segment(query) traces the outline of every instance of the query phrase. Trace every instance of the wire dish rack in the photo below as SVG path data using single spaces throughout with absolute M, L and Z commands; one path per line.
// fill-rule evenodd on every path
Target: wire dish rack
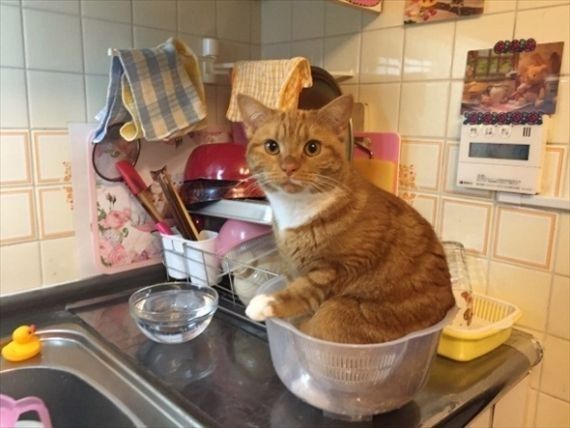
M 215 288 L 219 294 L 221 307 L 241 317 L 245 317 L 244 312 L 245 308 L 256 292 L 259 287 L 274 277 L 284 273 L 284 269 L 278 253 L 276 244 L 273 234 L 264 235 L 248 241 L 232 249 L 222 257 L 216 254 L 212 244 L 218 234 L 209 231 L 209 239 L 202 241 L 190 241 L 176 235 L 162 235 L 163 252 L 163 262 L 166 268 L 168 280 L 185 281 L 202 286 L 207 285 Z

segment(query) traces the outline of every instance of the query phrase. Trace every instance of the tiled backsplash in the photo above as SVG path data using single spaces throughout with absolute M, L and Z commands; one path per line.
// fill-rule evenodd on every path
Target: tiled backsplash
M 485 15 L 475 18 L 411 26 L 403 26 L 404 0 L 384 0 L 383 11 L 380 15 L 338 5 L 326 0 L 309 1 L 262 1 L 262 58 L 271 58 L 292 55 L 306 56 L 315 64 L 331 70 L 354 70 L 355 76 L 343 84 L 343 90 L 367 105 L 366 131 L 398 131 L 402 136 L 402 163 L 407 173 L 415 172 L 415 187 L 400 186 L 407 200 L 432 224 L 443 239 L 461 241 L 486 271 L 487 284 L 478 285 L 477 290 L 519 305 L 524 314 L 519 323 L 545 342 L 546 354 L 542 368 L 534 371 L 526 405 L 528 426 L 570 426 L 570 340 L 568 313 L 570 309 L 569 213 L 515 207 L 497 203 L 493 192 L 457 188 L 455 184 L 460 120 L 460 105 L 467 50 L 492 47 L 497 40 L 534 37 L 538 42 L 565 41 L 558 106 L 547 151 L 547 171 L 544 178 L 546 194 L 569 198 L 570 186 L 568 172 L 570 84 L 570 2 L 566 0 L 485 0 Z M 526 403 L 518 403 L 517 412 Z
M 210 36 L 220 38 L 220 62 L 256 58 L 260 56 L 260 3 L 256 0 L 158 0 L 154 1 L 142 0 L 1 0 L 0 5 L 0 227 L 0 294 L 73 280 L 78 276 L 74 233 L 69 142 L 66 123 L 91 121 L 104 104 L 108 80 L 108 48 L 152 47 L 175 35 L 185 40 L 198 56 L 201 52 L 201 37 Z M 208 85 L 206 89 L 210 124 L 222 124 L 229 95 L 228 87 Z

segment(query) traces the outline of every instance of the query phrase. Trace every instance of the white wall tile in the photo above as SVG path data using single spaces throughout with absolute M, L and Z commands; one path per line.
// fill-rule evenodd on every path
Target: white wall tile
M 462 78 L 463 80 L 468 50 L 474 50 L 492 48 L 498 40 L 511 40 L 515 17 L 515 13 L 500 14 L 485 16 L 475 19 L 461 20 L 457 22 L 452 73 L 452 78 Z
M 360 96 L 360 101 L 367 104 L 365 122 L 366 131 L 386 132 L 390 131 L 395 132 L 398 128 L 398 118 L 400 98 L 401 83 L 384 83 L 382 84 L 373 84 L 361 85 Z
M 27 67 L 38 69 L 79 72 L 83 71 L 80 25 L 80 18 L 76 16 L 65 15 L 28 9 L 24 9 L 23 14 L 24 20 L 25 48 Z
M 562 213 L 559 217 L 556 248 L 555 253 L 555 258 L 554 269 L 556 273 L 563 275 L 570 276 L 570 215 L 567 213 Z
M 325 35 L 327 36 L 359 32 L 361 28 L 362 13 L 359 9 L 350 7 L 329 1 L 326 2 L 325 19 Z
M 477 254 L 485 255 L 488 251 L 492 217 L 492 204 L 488 203 L 465 200 L 446 198 L 442 198 L 442 204 L 440 220 L 440 235 L 443 240 L 458 241 L 462 243 L 467 251 Z
M 517 16 L 515 38 L 527 38 L 532 37 L 541 43 L 564 41 L 564 48 L 570 46 L 570 16 L 570 6 L 567 2 L 565 6 L 523 11 L 518 11 Z M 563 49 L 562 60 L 561 74 L 568 74 L 570 71 L 570 58 L 569 49 Z M 544 25 L 537 25 L 537 23 L 544 23 Z
M 64 238 L 41 241 L 40 245 L 41 253 L 42 276 L 44 285 L 58 284 L 78 279 L 78 264 L 76 259 L 78 256 L 76 249 L 75 238 L 73 237 Z
M 562 197 L 568 199 L 570 199 L 570 156 L 567 156 L 566 160 L 566 164 L 565 171 L 563 175 L 562 186 Z
M 71 150 L 69 136 L 66 130 L 52 131 L 32 131 L 32 138 L 34 150 L 35 179 L 37 184 L 53 184 L 70 182 L 70 178 L 68 170 L 71 160 Z
M 380 14 L 370 13 L 362 13 L 363 29 L 368 30 L 388 27 L 401 26 L 404 21 L 404 12 L 405 4 L 404 0 L 390 0 L 388 1 L 384 1 L 382 5 L 382 11 Z
M 32 160 L 29 135 L 27 130 L 17 131 L 6 131 L 0 132 L 0 186 L 21 185 L 32 185 L 32 175 L 31 164 Z
M 499 206 L 496 211 L 495 230 L 495 242 L 493 252 L 493 258 L 510 262 L 523 264 L 539 268 L 547 269 L 551 266 L 557 218 L 556 213 L 510 207 Z
M 535 426 L 534 421 L 535 421 L 538 396 L 537 390 L 532 388 L 528 390 L 527 405 L 525 413 L 525 423 L 524 428 L 530 428 Z
M 559 81 L 558 96 L 556 109 L 556 113 L 551 116 L 552 120 L 549 138 L 548 142 L 555 143 L 570 144 L 570 128 L 568 120 L 570 116 L 570 79 L 567 77 L 561 77 Z M 564 47 L 565 50 L 566 45 Z
M 291 56 L 300 56 L 304 57 L 308 59 L 311 65 L 322 67 L 323 66 L 324 48 L 324 43 L 322 39 L 315 39 L 311 40 L 307 40 L 294 42 L 291 45 Z
M 4 295 L 39 287 L 42 283 L 41 274 L 40 253 L 38 241 L 27 243 L 0 247 L 0 294 Z
M 322 0 L 310 0 L 301 2 L 295 1 L 292 2 L 292 40 L 299 40 L 311 38 L 323 37 L 324 32 L 324 24 L 325 2 Z
M 226 40 L 221 44 L 220 49 L 219 62 L 233 62 L 243 60 L 248 60 L 250 53 L 250 45 L 248 44 L 228 41 Z
M 41 9 L 53 12 L 58 12 L 72 14 L 79 14 L 79 0 L 22 0 L 22 6 L 25 8 L 30 8 Z
M 71 236 L 74 232 L 73 217 L 73 211 L 67 197 L 67 191 L 65 187 L 57 186 L 41 186 L 37 188 L 36 199 L 38 208 L 40 239 L 51 239 Z
M 89 75 L 85 75 L 86 85 L 87 107 L 87 122 L 95 122 L 95 115 L 104 107 L 106 100 L 106 94 L 108 86 L 108 76 Z
M 543 331 L 546 325 L 548 302 L 550 290 L 551 275 L 545 272 L 496 262 L 490 262 L 489 286 L 487 290 L 489 295 L 512 303 L 518 306 L 522 312 L 522 316 L 518 322 L 521 326 Z
M 568 145 L 555 145 L 547 144 L 543 166 L 543 170 L 541 186 L 541 195 L 547 196 L 560 197 L 562 193 L 563 178 L 564 172 L 565 162 L 568 150 Z
M 250 43 L 251 25 L 251 13 L 250 9 L 251 5 L 251 1 L 235 0 L 217 0 L 216 6 L 217 28 L 217 34 L 220 39 L 224 39 L 246 43 Z
M 487 409 L 481 413 L 466 426 L 466 428 L 492 428 L 491 423 L 491 415 L 492 409 Z
M 291 2 L 286 0 L 277 0 L 273 1 L 263 1 L 261 4 L 261 38 L 264 44 L 267 43 L 274 43 L 290 41 L 292 36 L 292 9 Z
M 179 38 L 185 42 L 188 46 L 195 54 L 196 56 L 200 56 L 202 53 L 202 37 L 194 35 L 188 34 L 179 34 Z M 222 44 L 226 44 L 225 40 Z M 222 48 L 219 49 L 222 50 Z
M 138 49 L 145 48 L 152 48 L 157 46 L 167 41 L 170 37 L 174 37 L 176 35 L 170 31 L 134 26 L 134 47 Z M 197 52 L 198 56 L 201 52 Z
M 250 45 L 250 59 L 253 60 L 260 60 L 261 58 L 261 45 Z
M 447 132 L 446 134 L 448 139 L 460 140 L 461 126 L 463 122 L 463 117 L 461 114 L 461 104 L 463 92 L 463 81 L 452 81 L 450 85 L 450 92 L 448 113 L 447 126 Z
M 505 12 L 510 11 L 514 11 L 517 6 L 517 0 L 493 0 L 484 2 L 484 13 L 487 14 Z
M 130 0 L 81 0 L 81 4 L 82 16 L 103 19 L 126 23 L 131 23 L 131 4 Z
M 438 190 L 439 170 L 441 164 L 442 146 L 441 142 L 430 141 L 404 140 L 401 145 L 400 164 L 405 165 L 413 165 L 416 174 L 415 187 L 420 190 Z
M 550 302 L 548 323 L 547 328 L 547 332 L 570 341 L 570 277 L 555 275 L 553 281 Z
M 444 159 L 444 165 L 443 188 L 445 192 L 461 194 L 476 197 L 480 197 L 489 199 L 492 195 L 490 191 L 475 189 L 470 189 L 456 186 L 457 170 L 459 155 L 459 144 L 446 144 Z
M 74 74 L 33 71 L 28 71 L 28 81 L 30 98 L 31 126 L 35 128 L 66 128 L 69 122 L 85 122 L 85 109 L 83 76 Z
M 5 128 L 26 128 L 28 125 L 28 112 L 26 86 L 25 75 L 25 71 L 21 69 L 0 68 L 0 91 L 2 95 L 0 98 L 0 127 Z
M 255 1 L 251 4 L 251 43 L 256 44 L 261 44 L 261 2 Z
M 211 37 L 216 35 L 216 2 L 211 0 L 195 0 L 191 1 L 178 1 L 178 31 L 186 33 Z
M 435 227 L 437 218 L 437 212 L 438 198 L 435 196 L 424 194 L 416 194 L 414 199 L 410 203 L 431 225 Z
M 176 5 L 176 1 L 172 0 L 133 0 L 132 6 L 133 8 L 133 24 L 175 31 L 177 24 L 176 13 L 177 15 Z
M 24 51 L 23 46 L 21 18 L 19 8 L 1 5 L 0 8 L 0 66 L 24 67 Z
M 534 426 L 541 428 L 565 428 L 570 426 L 570 403 L 554 398 L 542 393 L 539 393 L 536 414 L 536 421 Z
M 402 61 L 404 42 L 404 31 L 401 27 L 367 32 L 362 33 L 362 50 L 363 54 L 361 58 L 361 82 L 369 82 L 400 81 L 402 70 Z
M 101 74 L 105 74 L 109 72 L 111 62 L 111 58 L 108 54 L 108 48 L 129 48 L 133 47 L 131 26 L 125 24 L 109 22 L 85 18 L 83 21 L 83 25 L 85 56 L 85 67 L 86 73 Z
M 570 341 L 548 335 L 544 344 L 544 360 L 541 379 L 541 391 L 549 394 L 566 401 L 570 401 Z
M 291 45 L 288 41 L 287 43 L 279 43 L 267 45 L 266 44 L 262 45 L 261 49 L 261 53 L 262 59 L 285 59 L 291 57 Z
M 520 412 L 520 409 L 526 406 L 529 379 L 526 377 L 505 394 L 494 406 L 493 419 L 493 428 L 503 428 L 524 427 L 525 412 Z
M 445 134 L 445 129 L 447 113 L 447 103 L 449 86 L 449 82 L 428 82 L 424 83 L 402 83 L 402 91 L 399 128 L 400 134 L 407 136 L 430 137 L 443 137 Z
M 536 0 L 518 0 L 518 10 L 532 9 L 536 9 L 538 7 L 545 7 L 563 5 L 567 5 L 569 0 L 542 0 L 538 4 Z
M 410 26 L 406 28 L 403 75 L 404 80 L 415 80 L 448 78 L 450 74 L 452 57 L 453 41 L 455 26 L 455 22 L 448 22 L 431 25 L 426 25 Z
M 0 192 L 0 243 L 3 245 L 34 240 L 38 237 L 35 223 L 36 212 L 31 188 L 15 188 Z
M 324 56 L 324 62 L 325 68 L 329 71 L 348 71 L 352 70 L 355 73 L 353 77 L 346 82 L 358 82 L 360 54 L 360 34 L 353 35 L 329 37 L 325 39 Z
M 356 84 L 339 84 L 342 94 L 348 94 L 352 95 L 355 102 L 359 102 L 360 101 L 359 96 L 359 86 Z

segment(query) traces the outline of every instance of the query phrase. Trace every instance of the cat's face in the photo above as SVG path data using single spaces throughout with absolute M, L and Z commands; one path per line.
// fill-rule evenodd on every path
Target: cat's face
M 331 191 L 341 183 L 348 169 L 348 161 L 346 160 L 345 133 L 352 110 L 353 101 L 351 96 L 339 97 L 318 111 L 305 111 L 301 110 L 286 112 L 272 110 L 250 97 L 240 96 L 237 101 L 248 132 L 249 141 L 247 155 L 250 170 L 265 191 L 270 192 L 283 191 L 287 193 L 297 193 L 305 191 L 316 193 Z

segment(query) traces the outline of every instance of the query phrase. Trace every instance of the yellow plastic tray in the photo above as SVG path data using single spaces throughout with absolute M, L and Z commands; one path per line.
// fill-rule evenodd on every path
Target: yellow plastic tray
M 488 353 L 502 344 L 510 337 L 513 324 L 521 317 L 521 312 L 518 307 L 507 302 L 484 295 L 473 294 L 473 319 L 471 327 L 459 327 L 452 324 L 444 328 L 438 347 L 438 354 L 457 361 L 469 361 Z

